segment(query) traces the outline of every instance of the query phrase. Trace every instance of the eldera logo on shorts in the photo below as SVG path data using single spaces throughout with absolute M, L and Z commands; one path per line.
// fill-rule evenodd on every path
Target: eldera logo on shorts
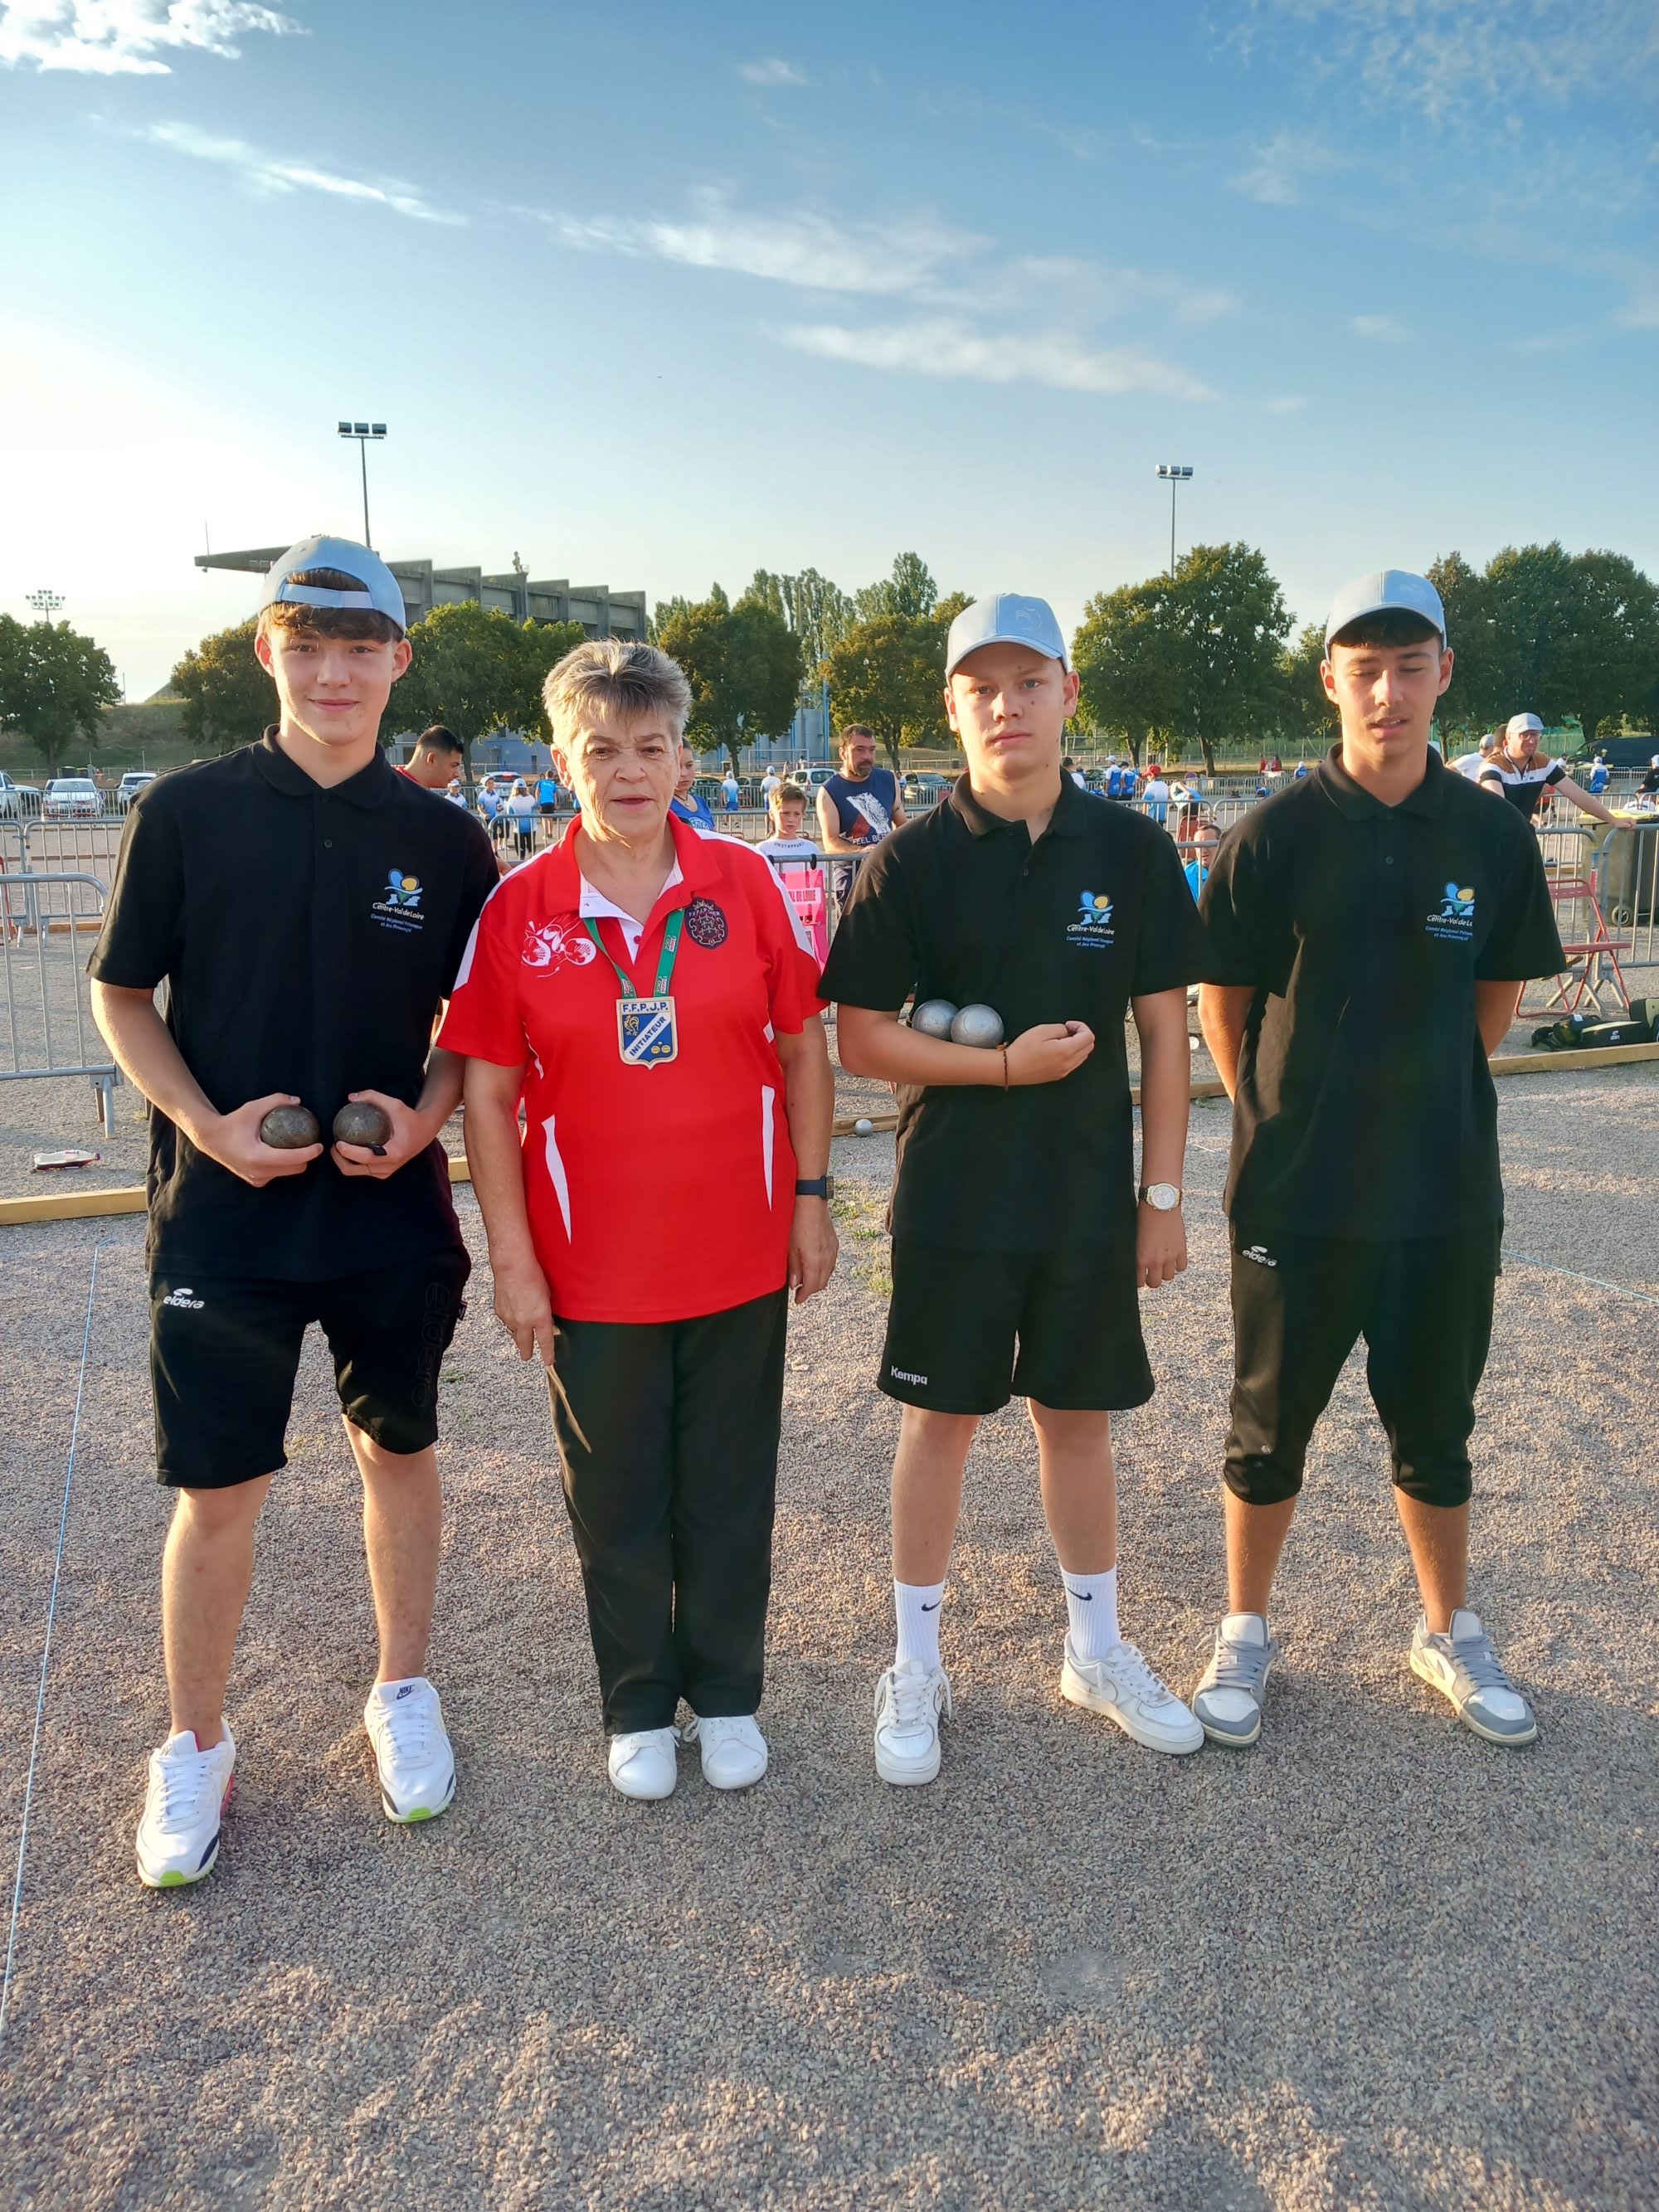
M 171 1291 L 161 1302 L 164 1306 L 185 1310 L 203 1310 L 206 1301 L 195 1296 L 191 1286 L 179 1286 Z
M 425 917 L 419 908 L 423 889 L 418 878 L 395 866 L 391 869 L 379 897 L 372 903 L 371 913 L 380 925 L 399 933 L 412 933 L 423 928 Z
M 1460 887 L 1455 883 L 1448 882 L 1439 907 L 1430 914 L 1425 922 L 1425 933 L 1448 942 L 1471 943 L 1474 933 L 1475 893 L 1473 887 Z
M 1112 925 L 1113 902 L 1109 894 L 1083 890 L 1079 896 L 1078 917 L 1070 923 L 1066 933 L 1068 943 L 1093 947 L 1109 947 L 1115 944 L 1115 931 Z

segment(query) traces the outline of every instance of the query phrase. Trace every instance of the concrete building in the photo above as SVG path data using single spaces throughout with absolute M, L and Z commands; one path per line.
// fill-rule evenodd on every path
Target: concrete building
M 643 589 L 614 592 L 606 586 L 573 586 L 567 579 L 533 580 L 515 552 L 510 571 L 486 575 L 479 568 L 436 568 L 430 559 L 391 559 L 386 562 L 402 587 L 410 627 L 441 604 L 470 601 L 505 612 L 520 622 L 580 623 L 588 635 L 645 639 L 647 629 L 647 595 Z M 264 574 L 288 548 L 280 546 L 194 556 L 198 568 Z

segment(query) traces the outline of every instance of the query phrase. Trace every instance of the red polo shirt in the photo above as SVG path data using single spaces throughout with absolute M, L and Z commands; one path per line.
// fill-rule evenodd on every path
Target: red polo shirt
M 718 1312 L 785 1285 L 796 1174 L 774 1032 L 797 1034 L 818 1011 L 818 970 L 785 888 L 765 859 L 736 838 L 710 837 L 670 817 L 679 878 L 665 885 L 633 949 L 618 913 L 580 874 L 586 839 L 580 828 L 502 880 L 485 903 L 461 966 L 439 1041 L 450 1051 L 525 1070 L 524 1171 L 531 1232 L 559 1317 L 644 1324 Z M 668 915 L 687 909 L 670 989 L 676 1002 L 678 1057 L 659 1066 L 627 1066 L 620 1057 L 617 1034 L 618 976 L 582 926 L 585 910 L 641 997 L 652 994 Z

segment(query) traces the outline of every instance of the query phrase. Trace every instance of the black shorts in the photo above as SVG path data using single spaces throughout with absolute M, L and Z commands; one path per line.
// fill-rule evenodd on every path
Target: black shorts
M 1154 1386 L 1141 1333 L 1133 1244 L 1046 1254 L 988 1253 L 932 1246 L 895 1237 L 892 1245 L 893 1293 L 878 1387 L 896 1400 L 932 1410 L 977 1416 L 996 1411 L 1018 1395 L 1057 1410 L 1117 1411 L 1141 1405 L 1153 1396 Z
M 1235 1378 L 1224 1474 L 1228 1490 L 1248 1504 L 1279 1503 L 1296 1496 L 1301 1486 L 1306 1448 L 1347 1357 L 1362 1335 L 1368 1346 L 1367 1381 L 1390 1445 L 1394 1481 L 1401 1492 L 1426 1504 L 1454 1508 L 1467 1502 L 1472 1492 L 1468 1443 L 1474 1424 L 1474 1400 L 1489 1348 L 1502 1229 L 1497 1224 L 1442 1237 L 1358 1241 L 1251 1232 L 1234 1224 L 1231 1291 L 1235 1333 Z
M 441 1362 L 461 1314 L 471 1261 L 462 1250 L 446 1249 L 394 1266 L 317 1283 L 214 1278 L 191 1271 L 156 1273 L 151 1278 L 151 1369 L 155 1411 L 158 1480 L 174 1488 L 224 1488 L 272 1472 L 286 1464 L 284 1439 L 304 1333 L 313 1320 L 321 1325 L 332 1352 L 339 1402 L 347 1419 L 385 1450 L 399 1455 L 418 1452 L 435 1442 L 437 1385 Z

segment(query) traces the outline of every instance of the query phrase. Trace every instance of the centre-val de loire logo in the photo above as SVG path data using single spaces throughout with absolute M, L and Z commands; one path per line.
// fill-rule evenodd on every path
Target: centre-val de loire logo
M 1471 942 L 1474 932 L 1475 892 L 1473 887 L 1462 887 L 1449 881 L 1446 885 L 1439 907 L 1430 913 L 1425 922 L 1425 932 L 1437 938 L 1453 942 Z
M 404 933 L 422 928 L 425 918 L 419 908 L 423 889 L 418 878 L 395 866 L 391 869 L 380 896 L 374 902 L 371 911 L 382 925 Z
M 1115 943 L 1115 932 L 1112 922 L 1113 903 L 1109 894 L 1085 890 L 1079 894 L 1079 913 L 1068 927 L 1066 933 L 1070 943 L 1093 946 L 1109 946 Z

